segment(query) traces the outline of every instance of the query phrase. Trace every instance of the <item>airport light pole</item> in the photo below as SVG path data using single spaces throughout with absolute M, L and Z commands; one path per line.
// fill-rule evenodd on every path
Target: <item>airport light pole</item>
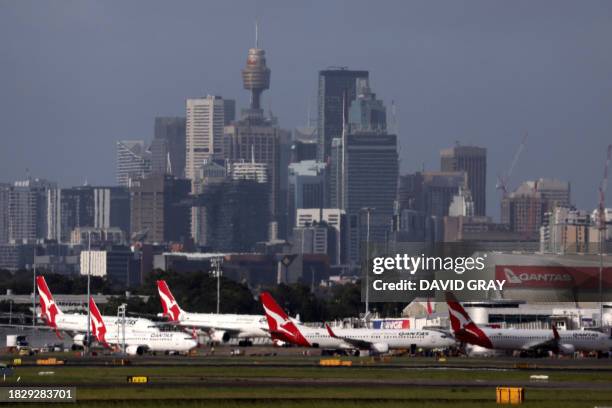
M 91 315 L 90 302 L 89 300 L 91 295 L 90 292 L 90 287 L 91 265 L 91 229 L 88 232 L 88 259 L 87 282 L 87 322 L 86 348 L 87 354 L 89 354 L 90 348 L 91 322 Z
M 126 339 L 125 335 L 126 315 L 126 309 L 127 305 L 128 304 L 124 303 L 118 307 L 118 322 L 120 323 L 121 331 L 121 350 L 123 355 L 125 355 L 126 351 Z M 120 333 L 118 333 L 118 339 Z M 117 328 L 119 331 L 119 326 Z
M 36 295 L 37 291 L 36 280 L 36 260 L 37 248 L 37 244 L 36 242 L 34 246 L 33 265 L 33 286 L 32 307 L 33 305 L 32 314 L 32 327 L 36 327 Z
M 365 309 L 364 320 L 366 320 L 369 314 L 369 269 L 370 247 L 370 231 L 371 213 L 376 209 L 371 207 L 365 207 L 360 210 L 366 212 L 367 216 L 366 239 L 366 245 L 365 268 L 365 281 L 366 285 L 365 302 Z
M 221 267 L 222 259 L 221 257 L 211 258 L 211 265 L 213 269 L 211 271 L 214 277 L 215 275 L 217 279 L 217 287 L 216 308 L 216 313 L 219 314 L 220 312 L 220 287 Z

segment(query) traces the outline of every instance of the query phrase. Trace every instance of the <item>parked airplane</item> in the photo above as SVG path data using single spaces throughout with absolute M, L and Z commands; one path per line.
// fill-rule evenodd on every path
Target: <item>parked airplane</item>
M 446 293 L 447 301 L 452 330 L 457 341 L 489 349 L 515 351 L 532 352 L 540 355 L 545 353 L 552 352 L 559 354 L 572 354 L 576 351 L 586 351 L 609 352 L 612 348 L 612 338 L 607 334 L 596 331 L 586 330 L 563 330 L 559 332 L 554 325 L 552 330 L 536 329 L 505 329 L 480 327 L 473 322 L 468 314 L 452 293 Z
M 269 293 L 263 292 L 260 296 L 266 315 L 270 333 L 274 339 L 305 347 L 337 349 L 368 350 L 375 353 L 386 353 L 391 349 L 411 349 L 424 348 L 428 349 L 445 348 L 455 345 L 455 341 L 450 334 L 442 331 L 424 329 L 420 330 L 409 329 L 397 330 L 372 329 L 366 328 L 332 330 L 327 324 L 325 329 L 308 327 L 292 321 Z
M 231 314 L 197 313 L 186 312 L 180 308 L 170 290 L 165 280 L 157 280 L 158 290 L 163 310 L 162 315 L 170 319 L 170 321 L 186 328 L 197 328 L 204 329 L 208 331 L 213 341 L 218 342 L 226 342 L 233 338 L 241 339 L 239 345 L 244 346 L 252 345 L 251 339 L 262 337 L 269 338 L 265 316 L 261 315 Z
M 56 331 L 56 334 L 61 338 L 59 332 L 61 331 L 70 333 L 73 337 L 73 342 L 79 346 L 84 346 L 87 329 L 87 314 L 68 313 L 64 314 L 55 302 L 51 293 L 43 276 L 37 276 L 36 281 L 41 309 L 40 315 L 50 328 Z M 159 332 L 159 329 L 152 320 L 141 318 L 126 318 L 126 326 L 133 329 L 155 331 Z M 115 328 L 118 316 L 104 316 L 105 319 L 110 327 Z
M 103 345 L 107 347 L 111 345 L 117 346 L 121 346 L 125 345 L 125 350 L 128 355 L 142 355 L 147 352 L 175 352 L 184 353 L 188 352 L 197 346 L 197 341 L 186 333 L 177 331 L 141 330 L 130 327 L 123 328 L 121 318 L 116 323 L 115 330 L 108 330 L 105 324 L 105 317 L 102 316 L 93 298 L 91 296 L 89 300 L 91 315 L 91 331 L 93 336 Z

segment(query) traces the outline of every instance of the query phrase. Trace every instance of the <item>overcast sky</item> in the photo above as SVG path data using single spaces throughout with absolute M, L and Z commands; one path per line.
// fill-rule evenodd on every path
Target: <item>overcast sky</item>
M 526 178 L 555 177 L 571 181 L 573 201 L 580 207 L 592 209 L 597 203 L 596 189 L 602 177 L 606 145 L 612 142 L 612 1 L 429 1 L 134 1 L 70 1 L 0 0 L 0 182 L 24 178 L 27 172 L 68 185 L 114 183 L 116 139 L 152 139 L 154 116 L 183 115 L 186 97 L 214 94 L 237 99 L 240 108 L 248 103 L 248 93 L 242 89 L 240 72 L 254 39 L 254 19 L 260 20 L 260 37 L 272 75 L 271 89 L 264 94 L 263 105 L 270 108 L 288 130 L 305 124 L 309 105 L 315 113 L 317 71 L 333 65 L 370 70 L 372 88 L 389 106 L 396 101 L 403 173 L 419 169 L 438 170 L 440 149 L 458 142 L 488 147 L 488 213 L 499 215 L 499 195 L 495 190 L 496 176 L 508 168 L 524 131 L 529 131 L 528 143 L 509 184 L 513 187 Z

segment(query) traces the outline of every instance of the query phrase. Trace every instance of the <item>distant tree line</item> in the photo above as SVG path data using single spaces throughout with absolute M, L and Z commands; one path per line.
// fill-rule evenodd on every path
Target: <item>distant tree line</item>
M 292 316 L 299 315 L 302 321 L 326 321 L 348 317 L 355 317 L 364 312 L 364 305 L 361 301 L 360 283 L 339 285 L 328 288 L 315 287 L 313 292 L 309 286 L 301 284 L 282 284 L 266 287 L 250 288 L 246 282 L 238 282 L 221 277 L 221 313 L 262 314 L 263 310 L 256 295 L 264 290 L 269 291 L 281 306 Z M 103 314 L 115 314 L 119 305 L 126 302 L 128 313 L 153 316 L 160 313 L 162 309 L 157 289 L 156 281 L 162 279 L 166 280 L 179 305 L 185 310 L 192 312 L 212 313 L 216 312 L 217 280 L 206 271 L 184 273 L 156 270 L 146 276 L 142 286 L 130 292 L 149 297 L 147 302 L 136 296 L 126 297 L 125 292 L 114 289 L 106 279 L 99 277 L 91 277 L 91 294 L 101 293 L 112 296 L 107 304 L 99 305 Z M 73 294 L 86 294 L 87 276 L 68 276 L 56 274 L 44 274 L 52 293 Z M 11 289 L 14 294 L 30 294 L 32 290 L 32 273 L 27 271 L 12 273 L 0 270 L 0 289 Z M 398 316 L 401 311 L 401 305 L 396 303 L 372 303 L 369 309 L 380 312 L 384 316 Z M 0 303 L 0 311 L 8 310 L 8 305 Z

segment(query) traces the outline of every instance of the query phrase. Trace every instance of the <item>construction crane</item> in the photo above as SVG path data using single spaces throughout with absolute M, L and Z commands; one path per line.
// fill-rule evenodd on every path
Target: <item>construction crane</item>
M 527 136 L 529 135 L 525 132 L 522 139 L 520 144 L 514 156 L 509 169 L 504 175 L 498 176 L 496 187 L 496 189 L 502 191 L 502 198 L 506 197 L 508 192 L 507 190 L 508 182 L 524 148 L 526 143 Z

